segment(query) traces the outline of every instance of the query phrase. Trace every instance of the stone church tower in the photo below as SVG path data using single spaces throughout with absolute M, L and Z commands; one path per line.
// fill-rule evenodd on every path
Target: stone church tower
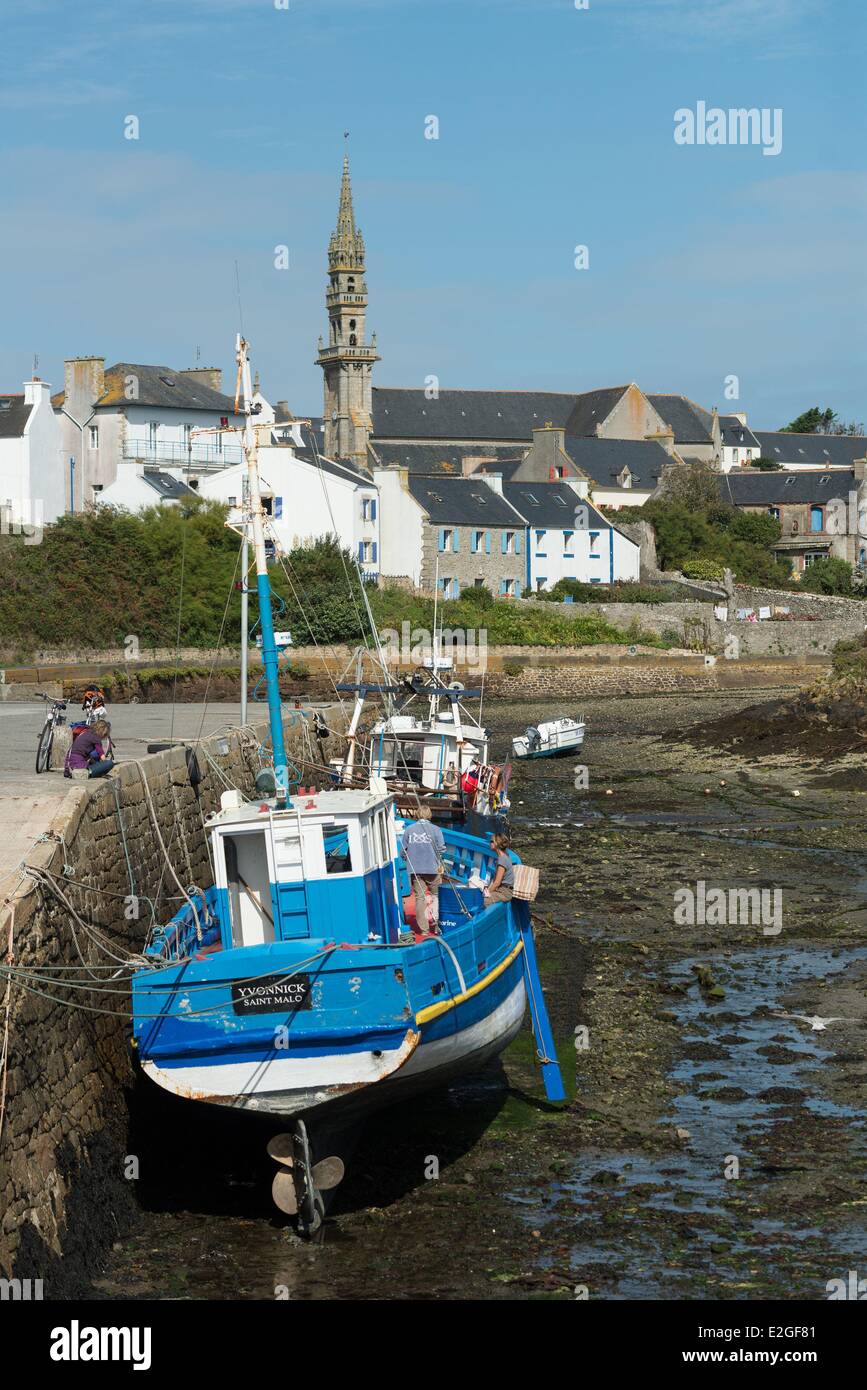
M 347 459 L 361 468 L 367 467 L 367 442 L 372 429 L 372 369 L 378 359 L 375 334 L 370 346 L 365 345 L 365 318 L 367 302 L 364 240 L 355 225 L 348 156 L 344 160 L 337 226 L 330 239 L 328 254 L 329 284 L 325 295 L 329 322 L 329 338 L 327 346 L 320 336 L 317 362 L 324 372 L 324 430 L 325 452 L 328 456 Z

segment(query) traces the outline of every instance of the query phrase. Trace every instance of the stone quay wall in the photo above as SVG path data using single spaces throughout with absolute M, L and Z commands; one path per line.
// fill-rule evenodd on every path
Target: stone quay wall
M 119 956 L 141 950 L 150 925 L 152 901 L 159 921 L 169 918 L 183 899 L 167 866 L 154 821 L 182 885 L 206 887 L 213 883 L 204 823 L 229 785 L 250 793 L 260 765 L 259 737 L 236 730 L 204 741 L 195 750 L 202 781 L 192 786 L 182 745 L 120 765 L 108 780 L 73 782 L 58 814 L 25 861 L 34 872 L 4 884 L 0 908 L 0 950 L 26 976 L 0 982 L 0 1040 L 7 1033 L 0 1145 L 0 1277 L 42 1279 L 45 1299 L 71 1298 L 85 1289 L 107 1244 L 135 1218 L 134 1185 L 123 1176 L 128 1116 L 126 1094 L 132 1083 L 129 995 L 112 977 Z M 318 758 L 307 710 L 286 712 L 287 755 L 296 761 Z M 323 706 L 329 728 L 335 731 L 327 746 L 331 756 L 344 747 L 340 709 Z M 49 981 L 64 975 L 92 988 L 64 989 Z M 50 887 L 52 879 L 67 899 L 68 907 Z

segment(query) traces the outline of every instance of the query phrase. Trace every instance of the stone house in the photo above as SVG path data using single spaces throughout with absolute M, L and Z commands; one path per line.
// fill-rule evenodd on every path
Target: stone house
M 406 469 L 374 469 L 381 506 L 380 534 L 382 543 L 381 568 L 382 576 L 406 579 L 415 587 L 432 593 L 437 586 L 446 598 L 456 598 L 464 588 L 485 585 L 494 595 L 519 597 L 526 586 L 525 521 L 498 489 L 482 478 L 425 477 L 410 474 Z
M 774 548 L 776 556 L 790 558 L 796 578 L 817 558 L 840 558 L 855 566 L 867 565 L 867 460 L 859 459 L 851 469 L 779 471 L 750 470 L 725 474 L 722 489 L 723 497 L 745 511 L 768 513 L 780 521 L 782 535 Z

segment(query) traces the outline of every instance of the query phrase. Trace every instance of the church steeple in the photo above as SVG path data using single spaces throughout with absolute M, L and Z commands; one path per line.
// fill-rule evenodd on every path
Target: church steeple
M 365 467 L 367 460 L 367 441 L 372 428 L 372 368 L 378 357 L 374 346 L 365 345 L 365 323 L 367 300 L 364 239 L 355 222 L 348 156 L 344 156 L 337 224 L 329 240 L 328 257 L 329 282 L 326 294 L 326 305 L 329 321 L 329 340 L 326 346 L 321 340 L 317 362 L 324 372 L 324 418 L 325 452 L 333 457 L 348 458 L 358 466 Z

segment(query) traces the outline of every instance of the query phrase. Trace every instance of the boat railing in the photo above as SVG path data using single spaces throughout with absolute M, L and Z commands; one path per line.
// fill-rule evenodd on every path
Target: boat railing
M 155 928 L 145 949 L 145 956 L 158 959 L 162 964 L 174 964 L 187 959 L 198 950 L 211 947 L 220 940 L 219 925 L 211 913 L 207 895 L 200 890 L 194 890 L 196 913 L 188 901 L 167 924 Z

